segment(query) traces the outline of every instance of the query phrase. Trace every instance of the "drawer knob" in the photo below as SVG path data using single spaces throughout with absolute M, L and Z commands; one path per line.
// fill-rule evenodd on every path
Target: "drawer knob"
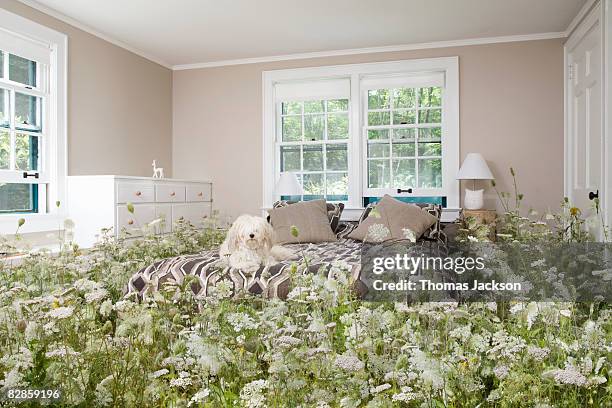
M 140 191 L 136 191 L 135 195 L 137 196 L 141 196 L 142 194 L 142 192 Z
M 128 223 L 128 225 L 133 225 L 134 223 L 134 221 L 133 220 L 129 220 Z
M 171 192 L 170 195 L 172 197 L 173 197 L 177 194 L 175 192 Z
M 198 197 L 202 197 L 203 196 L 203 192 L 199 192 L 197 195 Z

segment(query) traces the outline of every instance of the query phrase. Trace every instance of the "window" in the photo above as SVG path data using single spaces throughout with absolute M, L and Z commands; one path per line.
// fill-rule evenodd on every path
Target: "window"
M 7 181 L 19 181 L 3 184 L 0 188 L 0 213 L 33 213 L 38 212 L 39 189 L 40 184 L 21 183 L 19 179 L 40 176 L 41 169 L 40 162 L 41 144 L 46 137 L 42 123 L 43 111 L 48 109 L 48 95 L 44 92 L 45 84 L 40 79 L 38 72 L 41 67 L 39 63 L 4 51 L 0 48 L 0 59 L 3 65 L 0 77 L 0 177 Z M 29 176 L 24 178 L 24 172 Z
M 60 215 L 57 206 L 48 204 L 63 200 L 66 170 L 65 138 L 65 90 L 66 36 L 16 15 L 0 9 L 0 207 L 0 233 L 14 232 L 16 218 L 26 218 L 26 232 L 50 229 L 49 220 Z M 58 223 L 53 223 L 55 229 Z
M 443 91 L 441 86 L 413 87 L 403 87 L 367 89 L 365 138 L 367 142 L 366 154 L 367 162 L 367 176 L 366 195 L 373 196 L 397 193 L 398 189 L 424 192 L 429 189 L 431 195 L 439 194 L 442 187 L 442 143 Z
M 458 183 L 455 178 L 459 167 L 458 62 L 456 57 L 284 70 L 264 72 L 264 209 L 280 198 L 273 188 L 281 172 L 295 172 L 304 189 L 304 195 L 293 199 L 325 198 L 329 201 L 343 201 L 348 218 L 356 218 L 365 204 L 375 201 L 387 193 L 406 201 L 433 202 L 442 203 L 452 210 L 459 207 Z
M 328 201 L 348 201 L 348 150 L 349 126 L 348 99 L 341 99 L 281 102 L 279 107 L 280 111 L 280 140 L 278 144 L 280 151 L 280 172 L 295 172 L 303 187 L 304 193 L 302 197 L 285 197 L 293 199 L 306 200 L 320 198 L 324 198 Z

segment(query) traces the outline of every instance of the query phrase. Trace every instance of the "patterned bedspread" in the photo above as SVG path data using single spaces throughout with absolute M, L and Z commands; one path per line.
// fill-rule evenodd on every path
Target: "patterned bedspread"
M 248 273 L 226 266 L 225 262 L 221 260 L 216 250 L 212 250 L 193 255 L 187 255 L 161 260 L 139 271 L 130 278 L 127 287 L 127 295 L 136 294 L 140 300 L 161 288 L 164 283 L 175 282 L 182 285 L 185 276 L 192 275 L 198 278 L 195 283 L 191 283 L 191 289 L 195 295 L 204 296 L 210 294 L 210 289 L 222 281 L 228 281 L 234 289 L 234 293 L 243 291 L 268 297 L 277 297 L 285 299 L 290 289 L 289 274 L 290 268 L 294 261 L 288 260 L 266 268 L 262 267 L 255 273 Z M 361 242 L 349 239 L 342 239 L 336 242 L 316 244 L 300 244 L 286 245 L 299 253 L 304 252 L 309 262 L 308 270 L 302 269 L 299 273 L 317 273 L 322 269 L 329 270 L 330 265 L 336 261 L 343 261 L 349 265 L 351 274 L 355 283 L 354 288 L 359 296 L 365 294 L 365 286 L 360 280 Z

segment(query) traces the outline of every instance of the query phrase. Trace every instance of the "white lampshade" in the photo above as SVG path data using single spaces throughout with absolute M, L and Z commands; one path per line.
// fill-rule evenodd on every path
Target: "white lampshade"
M 285 195 L 289 196 L 302 195 L 303 191 L 302 186 L 301 186 L 295 173 L 285 172 L 286 173 L 281 173 L 280 177 L 275 187 L 275 191 L 277 195 Z
M 488 167 L 486 162 L 482 155 L 478 153 L 468 153 L 457 175 L 457 180 L 489 180 L 494 179 L 493 175 Z

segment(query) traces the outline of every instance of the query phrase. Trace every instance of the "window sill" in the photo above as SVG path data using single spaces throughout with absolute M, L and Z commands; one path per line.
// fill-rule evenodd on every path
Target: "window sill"
M 22 234 L 42 232 L 62 230 L 65 228 L 63 224 L 66 217 L 62 214 L 4 214 L 0 216 L 0 234 L 5 235 L 14 235 L 17 230 L 18 222 L 19 219 L 25 219 L 25 223 L 19 228 L 19 233 Z

